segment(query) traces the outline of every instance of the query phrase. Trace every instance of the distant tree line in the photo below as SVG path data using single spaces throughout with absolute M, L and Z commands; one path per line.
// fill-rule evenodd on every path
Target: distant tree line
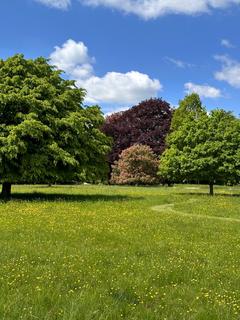
M 16 55 L 5 60 L 0 60 L 0 181 L 2 185 L 2 197 L 7 198 L 11 193 L 11 185 L 15 183 L 38 183 L 101 182 L 108 181 L 113 184 L 129 184 L 133 185 L 184 182 L 204 182 L 209 184 L 212 195 L 214 183 L 239 183 L 240 177 L 240 120 L 231 113 L 219 108 L 208 113 L 197 94 L 188 95 L 179 103 L 179 107 L 175 110 L 163 99 L 152 99 L 144 101 L 126 111 L 116 113 L 104 118 L 99 106 L 84 106 L 85 90 L 77 88 L 74 81 L 66 80 L 61 76 L 62 72 L 50 65 L 46 59 L 41 58 L 26 60 L 23 55 Z
M 172 110 L 169 104 L 160 99 L 152 99 L 143 102 L 127 111 L 111 115 L 106 120 L 103 127 L 104 132 L 113 137 L 113 146 L 109 156 L 109 162 L 112 169 L 110 182 L 120 184 L 143 184 L 164 183 L 171 184 L 177 182 L 209 183 L 210 194 L 213 195 L 213 186 L 217 183 L 225 183 L 234 184 L 239 183 L 240 177 L 240 120 L 231 113 L 220 109 L 216 109 L 208 113 L 197 94 L 192 93 L 182 100 L 176 110 Z M 153 152 L 159 160 L 158 170 L 153 170 L 151 159 Z M 148 150 L 144 149 L 142 145 L 148 145 Z M 147 166 L 145 161 L 149 161 Z

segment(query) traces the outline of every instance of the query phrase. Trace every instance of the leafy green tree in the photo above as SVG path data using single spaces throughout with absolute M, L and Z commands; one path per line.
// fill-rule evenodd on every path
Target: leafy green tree
M 216 182 L 238 182 L 240 178 L 240 122 L 229 112 L 222 110 L 214 110 L 209 114 L 203 109 L 198 113 L 198 117 L 193 117 L 192 113 L 188 114 L 177 129 L 173 131 L 167 138 L 168 148 L 161 157 L 159 171 L 159 175 L 163 178 L 177 182 L 185 180 L 194 180 L 207 181 L 210 188 L 210 194 L 213 195 L 213 187 Z
M 82 177 L 100 179 L 106 171 L 105 156 L 109 151 L 109 139 L 100 130 L 104 119 L 98 106 L 88 107 L 83 107 L 83 102 L 85 95 L 85 91 L 76 87 L 75 82 L 63 79 L 60 71 L 49 65 L 47 60 L 41 57 L 34 60 L 26 60 L 23 55 L 16 55 L 4 61 L 0 59 L 0 180 L 3 184 L 2 191 L 2 196 L 7 197 L 11 192 L 11 183 L 60 182 L 78 180 Z
M 158 183 L 158 178 L 157 174 L 159 161 L 157 157 L 149 146 L 145 145 L 134 145 L 121 152 L 118 162 L 117 160 L 112 167 L 111 183 L 116 184 L 125 185 L 123 184 L 136 185 L 150 185 Z
M 189 116 L 193 118 L 196 118 L 205 111 L 204 106 L 203 108 L 202 103 L 198 94 L 194 93 L 188 95 L 182 100 L 180 100 L 179 105 L 179 107 L 174 111 L 174 115 L 171 124 L 171 130 L 173 131 L 179 129 L 180 127 Z

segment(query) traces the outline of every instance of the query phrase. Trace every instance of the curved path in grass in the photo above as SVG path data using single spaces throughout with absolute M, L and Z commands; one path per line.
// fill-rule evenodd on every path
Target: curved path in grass
M 203 215 L 187 213 L 180 211 L 174 209 L 175 204 L 162 204 L 164 205 L 160 205 L 151 207 L 151 210 L 158 212 L 174 214 L 175 215 L 180 215 L 184 217 L 193 217 L 203 219 L 207 219 L 218 220 L 228 222 L 236 222 L 240 223 L 240 219 L 224 217 L 214 216 L 207 215 Z M 189 203 L 195 202 L 198 200 L 194 199 L 192 199 L 187 202 Z

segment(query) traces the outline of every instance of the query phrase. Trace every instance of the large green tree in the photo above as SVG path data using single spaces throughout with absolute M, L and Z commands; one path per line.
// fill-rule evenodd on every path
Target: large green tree
M 9 196 L 11 191 L 11 183 L 60 182 L 78 180 L 83 176 L 88 179 L 100 178 L 106 171 L 105 156 L 109 149 L 109 139 L 98 129 L 102 126 L 104 119 L 98 106 L 88 107 L 83 106 L 85 91 L 76 87 L 75 82 L 63 79 L 59 70 L 49 64 L 47 60 L 43 58 L 32 60 L 25 59 L 23 55 L 16 55 L 4 61 L 0 59 L 0 180 L 2 184 L 2 196 Z
M 210 194 L 213 195 L 213 187 L 216 182 L 228 182 L 226 181 L 237 182 L 240 178 L 240 121 L 232 114 L 223 110 L 215 110 L 208 114 L 205 109 L 201 106 L 197 113 L 191 111 L 184 115 L 183 121 L 179 123 L 167 138 L 168 148 L 162 156 L 160 163 L 159 174 L 166 179 L 178 182 L 185 180 L 198 180 L 208 182 L 210 189 Z

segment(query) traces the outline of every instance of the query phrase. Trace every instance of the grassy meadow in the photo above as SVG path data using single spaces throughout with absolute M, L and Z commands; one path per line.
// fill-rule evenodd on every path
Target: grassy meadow
M 63 319 L 68 320 L 116 320 L 120 319 L 165 320 L 182 320 L 186 319 L 209 320 L 222 319 L 231 320 L 240 319 L 240 187 L 215 187 L 216 197 L 208 197 L 208 186 L 184 185 L 172 187 L 124 187 L 83 185 L 85 186 L 13 186 L 13 200 L 0 203 L 0 320 L 36 319 L 45 320 Z

